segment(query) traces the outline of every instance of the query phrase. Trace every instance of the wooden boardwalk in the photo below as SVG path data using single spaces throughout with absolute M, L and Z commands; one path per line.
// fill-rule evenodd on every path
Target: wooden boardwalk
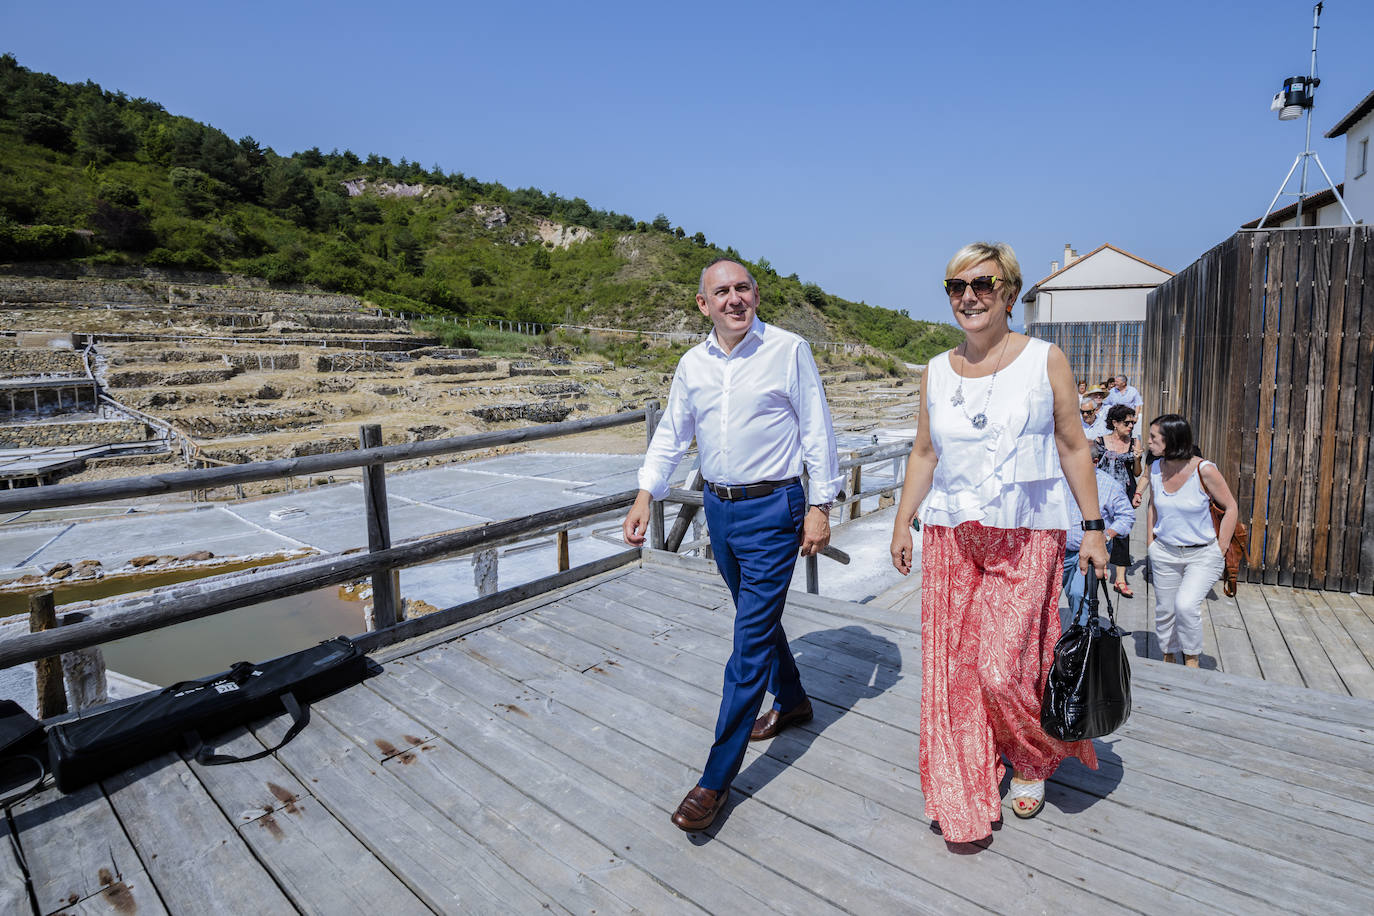
M 1035 821 L 1007 820 L 984 848 L 948 849 L 924 816 L 916 764 L 921 652 L 913 614 L 794 593 L 785 621 L 817 718 L 751 750 L 724 817 L 706 834 L 683 834 L 668 816 L 697 776 L 712 734 L 732 618 L 729 596 L 709 565 L 651 553 L 645 560 L 375 656 L 383 672 L 314 706 L 310 727 L 278 753 L 257 762 L 206 768 L 169 755 L 65 798 L 52 790 L 15 807 L 0 828 L 17 838 L 41 913 L 676 912 L 886 913 L 1041 912 L 1367 912 L 1374 884 L 1367 853 L 1374 838 L 1374 702 L 1141 659 L 1136 665 L 1134 714 L 1121 732 L 1098 744 L 1099 771 L 1068 762 L 1049 784 L 1046 811 Z M 22 875 L 7 838 L 0 850 L 0 913 L 29 912 Z M 286 723 L 276 719 L 239 734 L 229 750 L 248 751 L 280 736 Z

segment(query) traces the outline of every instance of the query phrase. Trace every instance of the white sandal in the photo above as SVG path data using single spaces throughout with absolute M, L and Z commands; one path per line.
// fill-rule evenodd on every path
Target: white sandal
M 1028 783 L 1020 783 L 1013 780 L 1010 786 L 1007 798 L 1011 805 L 1013 814 L 1021 819 L 1029 819 L 1038 815 L 1043 808 L 1045 785 L 1044 780 Z

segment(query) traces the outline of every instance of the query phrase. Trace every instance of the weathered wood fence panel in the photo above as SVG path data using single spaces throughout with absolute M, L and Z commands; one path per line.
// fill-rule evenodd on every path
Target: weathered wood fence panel
M 1148 418 L 1170 412 L 1182 414 L 1193 426 L 1204 455 L 1215 460 L 1231 484 L 1252 531 L 1246 580 L 1264 583 L 1374 593 L 1374 453 L 1371 403 L 1374 399 L 1374 228 L 1354 227 L 1241 231 L 1148 294 L 1141 387 Z
M 1054 343 L 1064 352 L 1076 379 L 1087 379 L 1091 384 L 1125 373 L 1133 385 L 1137 385 L 1143 363 L 1143 338 L 1144 321 L 1118 321 L 1114 322 L 1045 322 L 1029 324 L 1026 329 L 1027 335 Z

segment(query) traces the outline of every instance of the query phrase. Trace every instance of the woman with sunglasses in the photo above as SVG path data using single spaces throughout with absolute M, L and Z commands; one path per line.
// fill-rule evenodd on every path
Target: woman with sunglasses
M 1069 500 L 1075 501 L 1084 520 L 1079 566 L 1104 578 L 1107 556 L 1094 470 L 1078 413 L 1079 400 L 1066 357 L 1055 345 L 1010 331 L 1010 314 L 1022 284 L 1014 252 L 1005 244 L 975 243 L 962 248 L 948 264 L 944 286 L 955 320 L 967 335 L 962 345 L 931 360 L 923 381 L 923 402 L 890 545 L 892 564 L 905 576 L 914 565 L 911 525 L 919 510 L 922 535 L 922 688 L 919 759 L 926 814 L 937 822 L 947 843 L 967 843 L 985 838 L 1002 815 L 999 788 L 1007 760 L 1014 771 L 1008 801 L 1017 818 L 1035 817 L 1044 805 L 1044 781 L 1067 755 L 1078 756 L 1089 768 L 1098 765 L 1091 742 L 1064 743 L 1048 736 L 1040 726 L 1041 695 L 1060 630 L 1058 612 Z
M 1143 451 L 1139 438 L 1134 436 L 1136 415 L 1133 409 L 1123 404 L 1117 404 L 1108 408 L 1105 425 L 1110 432 L 1094 440 L 1092 452 L 1095 465 L 1120 483 L 1135 507 L 1140 506 L 1140 495 L 1137 491 L 1137 480 L 1142 472 L 1141 461 Z M 1114 590 L 1125 598 L 1134 598 L 1133 592 L 1127 582 L 1127 569 L 1132 562 L 1129 547 L 1129 531 L 1119 533 L 1109 543 L 1109 562 L 1115 566 Z

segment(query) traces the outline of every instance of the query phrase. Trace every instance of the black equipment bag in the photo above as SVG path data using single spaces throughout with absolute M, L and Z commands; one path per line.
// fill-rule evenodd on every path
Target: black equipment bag
M 1125 723 L 1131 710 L 1130 667 L 1123 640 L 1129 633 L 1117 627 L 1109 596 L 1106 600 L 1110 626 L 1104 629 L 1098 614 L 1097 588 L 1107 595 L 1106 583 L 1089 570 L 1080 610 L 1086 602 L 1088 617 L 1087 623 L 1077 623 L 1078 613 L 1055 645 L 1053 665 L 1046 680 L 1041 711 L 1041 725 L 1048 734 L 1064 742 L 1107 736 Z
M 43 728 L 37 720 L 13 700 L 4 699 L 0 701 L 0 803 L 11 803 L 36 788 L 46 773 Z
M 308 649 L 257 664 L 238 662 L 228 671 L 208 678 L 183 682 L 146 694 L 126 705 L 49 727 L 47 738 L 50 765 L 59 788 L 65 793 L 168 751 L 184 747 L 202 764 L 213 765 L 262 758 L 289 742 L 308 722 L 308 708 L 301 705 L 362 680 L 366 670 L 366 657 L 350 639 L 340 636 Z M 284 707 L 294 720 L 280 744 L 242 758 L 216 754 L 202 742 L 201 735 L 213 735 L 280 711 Z

